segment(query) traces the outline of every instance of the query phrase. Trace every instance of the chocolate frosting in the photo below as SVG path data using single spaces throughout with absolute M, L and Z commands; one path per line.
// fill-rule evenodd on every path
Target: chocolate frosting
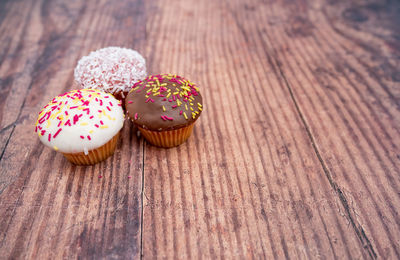
M 179 76 L 168 74 L 152 75 L 141 81 L 134 84 L 125 101 L 125 105 L 128 115 L 137 126 L 148 130 L 157 131 L 172 130 L 182 128 L 195 122 L 200 115 L 203 108 L 202 103 L 202 98 L 198 87 L 193 83 Z

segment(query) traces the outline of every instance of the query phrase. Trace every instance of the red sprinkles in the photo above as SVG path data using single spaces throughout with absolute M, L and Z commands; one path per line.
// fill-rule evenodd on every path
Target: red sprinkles
M 102 106 L 103 102 L 101 98 L 97 98 L 103 93 L 90 89 L 84 89 L 82 90 L 77 90 L 65 93 L 55 98 L 45 106 L 39 114 L 35 127 L 35 132 L 38 132 L 39 136 L 46 136 L 47 141 L 50 142 L 54 139 L 56 139 L 63 129 L 63 127 L 70 127 L 74 125 L 88 125 L 88 122 L 85 122 L 85 119 L 81 119 L 84 115 L 88 115 L 90 120 L 96 116 L 91 114 L 91 112 L 89 108 L 90 102 L 97 102 L 98 105 Z M 83 132 L 78 136 L 82 139 L 92 140 L 92 137 Z M 106 107 L 108 111 L 112 112 L 112 107 L 115 107 L 112 101 L 108 101 Z M 50 132 L 51 123 L 57 125 L 57 130 L 54 134 Z M 104 114 L 106 116 L 111 120 L 110 116 L 106 114 L 104 110 L 98 110 L 99 113 L 98 118 Z M 101 119 L 99 123 L 105 127 L 107 127 Z M 100 128 L 99 124 L 94 124 L 95 128 Z M 67 106 L 69 100 L 73 106 Z M 110 98 L 110 96 L 102 96 L 105 98 Z M 119 101 L 118 106 L 123 105 Z M 71 111 L 73 111 L 72 115 L 69 115 Z M 90 129 L 90 133 L 94 132 Z M 65 100 L 60 101 L 60 98 Z M 71 110 L 68 112 L 66 109 Z
M 58 135 L 62 130 L 60 127 L 57 132 L 54 134 L 53 138 L 56 138 Z
M 146 98 L 145 103 L 154 102 L 154 99 L 160 99 L 165 102 L 167 101 L 173 104 L 169 105 L 161 105 L 162 111 L 161 113 L 165 112 L 169 109 L 174 109 L 178 107 L 182 107 L 178 114 L 188 120 L 190 116 L 194 119 L 199 116 L 202 109 L 202 104 L 198 103 L 195 104 L 195 96 L 199 96 L 199 89 L 195 84 L 177 75 L 165 74 L 161 75 L 152 75 L 140 82 L 135 83 L 133 88 L 137 88 L 136 93 L 144 90 L 146 94 Z M 161 120 L 166 121 L 171 121 L 175 118 L 164 115 L 160 115 Z M 131 100 L 126 103 L 130 104 L 134 102 Z M 137 112 L 134 118 L 137 119 Z

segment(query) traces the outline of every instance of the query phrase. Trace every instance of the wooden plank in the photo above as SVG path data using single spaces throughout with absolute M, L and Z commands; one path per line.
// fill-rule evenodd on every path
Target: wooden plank
M 170 1 L 168 5 L 157 3 L 149 5 L 148 37 L 147 53 L 152 72 L 171 72 L 183 75 L 200 84 L 205 102 L 205 109 L 196 126 L 192 137 L 180 147 L 166 150 L 145 145 L 144 177 L 143 257 L 148 259 L 161 258 L 312 258 L 365 258 L 371 255 L 351 225 L 351 219 L 325 174 L 277 64 L 277 56 L 286 49 L 285 43 L 272 44 L 273 38 L 266 42 L 264 36 L 274 26 L 266 19 L 275 19 L 275 23 L 285 22 L 288 17 L 283 15 L 273 15 L 267 10 L 273 3 L 233 1 L 226 2 L 214 1 Z
M 89 167 L 78 167 L 70 165 L 61 155 L 46 148 L 41 144 L 33 131 L 33 126 L 38 112 L 52 97 L 77 87 L 73 84 L 73 70 L 79 58 L 98 48 L 113 45 L 120 45 L 140 49 L 144 39 L 144 14 L 129 15 L 142 7 L 140 1 L 120 1 L 116 4 L 105 1 L 63 2 L 34 1 L 22 2 L 11 1 L 5 5 L 9 10 L 0 27 L 2 39 L 11 39 L 1 46 L 1 54 L 5 57 L 1 63 L 0 70 L 2 77 L 1 98 L 0 115 L 2 131 L 1 140 L 8 140 L 2 147 L 2 156 L 0 162 L 0 255 L 5 258 L 17 258 L 52 259 L 82 257 L 86 258 L 117 257 L 124 258 L 140 256 L 141 220 L 141 183 L 143 152 L 143 143 L 137 141 L 136 132 L 127 121 L 114 156 L 99 164 Z
M 299 107 L 299 113 L 302 115 L 315 144 L 315 149 L 323 163 L 325 173 L 338 194 L 343 205 L 347 208 L 354 228 L 372 256 L 380 256 L 385 259 L 395 259 L 400 257 L 400 220 L 399 216 L 400 190 L 398 174 L 400 170 L 399 158 L 400 148 L 399 128 L 400 124 L 399 105 L 398 52 L 399 40 L 391 36 L 396 30 L 398 3 L 368 3 L 352 4 L 346 1 L 330 5 L 323 1 L 306 3 L 300 1 L 291 5 L 279 4 L 259 11 L 267 16 L 290 17 L 286 22 L 276 23 L 274 27 L 265 29 L 264 39 L 270 42 L 277 64 L 281 69 Z M 286 34 L 281 31 L 291 32 Z
M 0 2 L 0 255 L 5 258 L 157 258 L 368 258 L 399 258 L 399 252 L 399 135 L 398 40 L 395 36 L 397 3 L 342 3 L 319 1 L 234 1 L 172 1 L 167 4 L 154 1 L 84 2 L 12 1 Z M 183 75 L 200 84 L 205 100 L 205 110 L 188 142 L 177 148 L 165 150 L 146 145 L 135 137 L 136 130 L 127 121 L 115 156 L 100 164 L 84 168 L 70 165 L 62 156 L 43 147 L 32 131 L 37 112 L 55 95 L 74 88 L 72 71 L 78 59 L 92 50 L 109 45 L 132 47 L 146 54 L 151 73 L 172 72 Z

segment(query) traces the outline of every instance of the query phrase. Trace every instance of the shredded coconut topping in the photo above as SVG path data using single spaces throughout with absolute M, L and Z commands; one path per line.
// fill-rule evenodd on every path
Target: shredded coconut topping
M 134 83 L 147 77 L 145 59 L 136 51 L 131 49 L 118 47 L 108 47 L 91 52 L 88 56 L 81 57 L 74 71 L 75 80 L 84 88 L 98 89 L 113 94 L 120 93 L 124 97 L 124 92 L 128 92 Z

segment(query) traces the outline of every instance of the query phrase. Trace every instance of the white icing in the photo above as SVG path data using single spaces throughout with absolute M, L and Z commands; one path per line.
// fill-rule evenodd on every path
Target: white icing
M 86 154 L 90 151 L 100 147 L 106 143 L 118 133 L 123 126 L 124 118 L 121 102 L 116 99 L 111 95 L 97 90 L 85 89 L 68 92 L 55 98 L 40 112 L 36 125 L 35 132 L 36 130 L 41 141 L 47 146 L 64 153 L 76 153 L 83 152 Z M 75 124 L 74 123 L 74 118 L 79 117 Z M 59 132 L 56 136 L 57 130 Z M 68 124 L 69 119 L 70 125 Z
M 89 88 L 98 89 L 110 93 L 115 94 L 119 92 L 128 92 L 135 82 L 144 79 L 146 76 L 146 68 L 145 59 L 136 51 L 128 48 L 112 47 L 108 47 L 91 52 L 88 56 L 85 56 L 80 59 L 74 71 L 75 80 L 84 88 Z

